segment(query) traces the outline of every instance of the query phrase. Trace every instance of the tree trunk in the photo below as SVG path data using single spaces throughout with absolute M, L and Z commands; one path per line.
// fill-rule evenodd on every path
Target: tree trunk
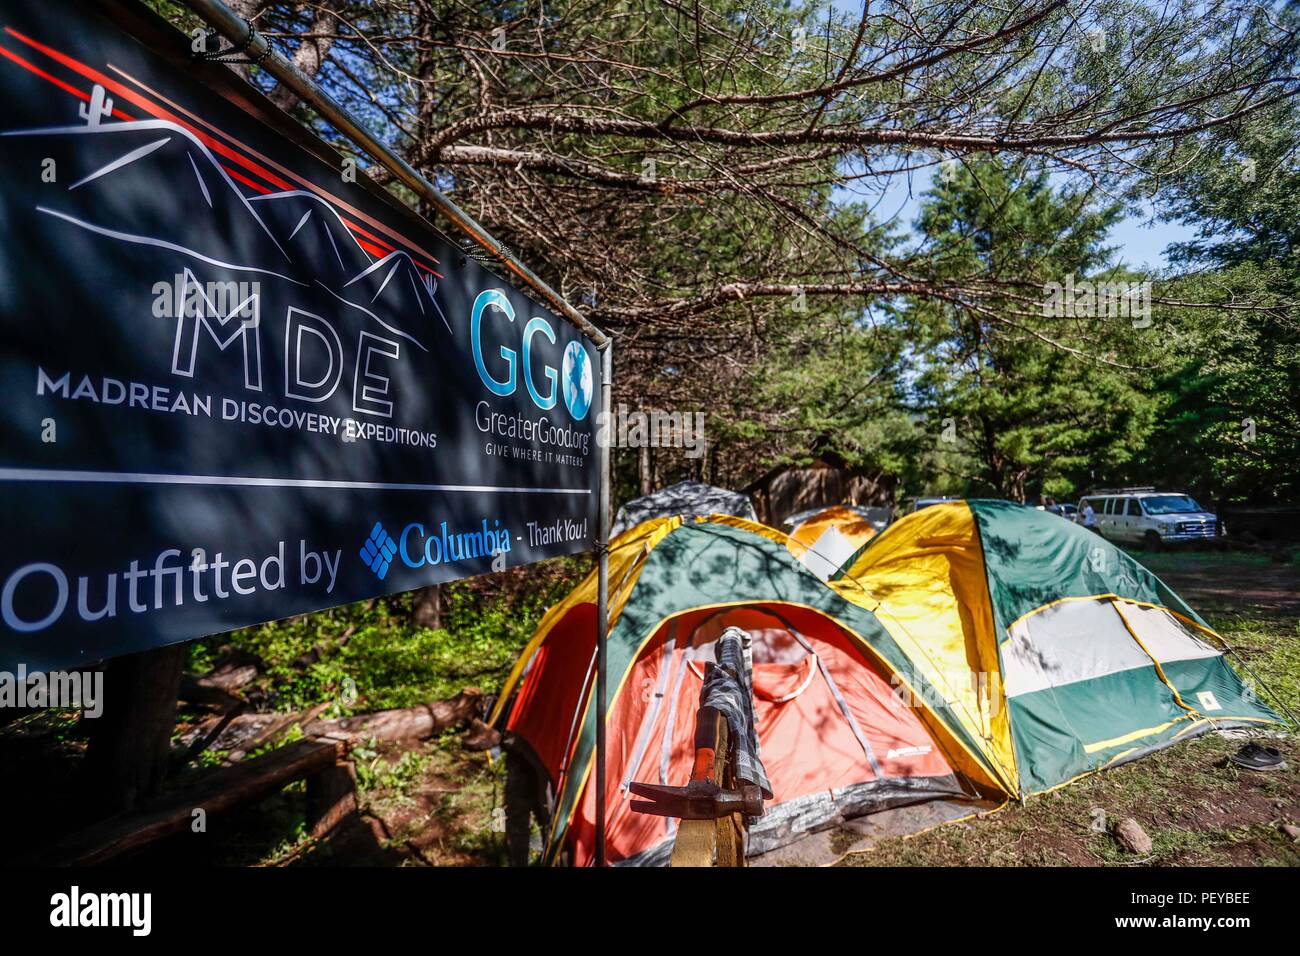
M 109 812 L 128 810 L 160 791 L 168 762 L 177 702 L 187 650 L 186 644 L 177 644 L 112 659 L 104 668 L 104 713 L 92 721 L 84 771 L 92 784 L 86 791 Z
M 228 0 L 227 4 L 238 15 L 248 21 L 255 21 L 264 8 L 269 5 L 269 0 Z M 251 76 L 252 64 L 234 62 L 228 64 L 228 68 L 251 82 Z M 219 34 L 214 36 L 209 40 L 208 53 L 216 53 L 225 42 Z
M 302 729 L 305 736 L 331 736 L 355 741 L 376 740 L 396 742 L 427 739 L 447 729 L 463 725 L 484 710 L 484 697 L 477 689 L 466 688 L 454 697 L 409 708 L 388 710 L 329 720 L 318 720 L 307 723 Z
M 292 58 L 293 65 L 306 76 L 314 79 L 323 65 L 333 43 L 333 38 L 329 36 L 313 36 L 302 40 Z M 336 29 L 336 21 L 329 9 L 331 3 L 322 3 L 317 8 L 309 33 L 313 35 L 324 34 Z M 280 83 L 268 94 L 271 101 L 280 108 L 287 111 L 297 101 L 297 93 Z
M 653 489 L 653 482 L 650 461 L 650 451 L 647 445 L 642 445 L 638 450 L 638 465 L 640 494 L 644 496 L 649 494 Z
M 332 36 L 316 35 L 337 32 L 340 23 L 330 12 L 337 6 L 336 0 L 318 0 L 313 21 L 307 32 L 309 38 L 301 40 L 291 59 L 294 66 L 305 75 L 314 79 L 325 62 L 334 41 Z M 269 0 L 227 0 L 227 4 L 239 16 L 253 23 L 254 28 L 266 30 L 266 24 L 257 22 L 258 17 L 273 5 Z M 282 110 L 289 110 L 297 100 L 297 95 L 282 84 L 277 84 L 269 93 L 269 99 Z M 252 64 L 235 62 L 228 67 L 251 82 Z M 215 53 L 224 41 L 219 36 L 211 39 L 208 52 Z
M 216 718 L 188 731 L 181 739 L 182 743 L 203 739 L 211 749 L 226 752 L 229 759 L 241 759 L 247 752 L 280 739 L 296 724 L 305 737 L 332 737 L 360 742 L 371 739 L 390 742 L 422 740 L 471 721 L 483 714 L 487 707 L 484 695 L 475 688 L 466 688 L 454 697 L 409 708 L 386 710 L 344 718 L 322 720 L 317 716 L 327 705 L 320 704 L 304 712 L 285 714 L 250 713 L 237 716 L 232 719 Z M 224 727 L 214 737 L 213 732 L 224 720 Z
M 442 608 L 441 593 L 441 585 L 431 585 L 418 589 L 413 593 L 411 619 L 413 626 L 424 628 L 437 629 L 441 627 L 441 612 Z

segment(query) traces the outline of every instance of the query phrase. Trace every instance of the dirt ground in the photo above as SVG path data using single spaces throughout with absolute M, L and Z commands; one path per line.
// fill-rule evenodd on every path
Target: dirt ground
M 1263 555 L 1249 553 L 1168 552 L 1154 555 L 1134 554 L 1138 559 L 1161 578 L 1203 616 L 1250 616 L 1281 619 L 1300 620 L 1300 564 L 1274 562 Z

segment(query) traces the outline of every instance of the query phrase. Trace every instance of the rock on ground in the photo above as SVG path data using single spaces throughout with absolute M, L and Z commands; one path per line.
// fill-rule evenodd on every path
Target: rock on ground
M 1147 855 L 1152 851 L 1153 845 L 1152 841 L 1137 821 L 1130 817 L 1122 820 L 1115 826 L 1113 834 L 1118 843 L 1128 852 L 1139 855 Z

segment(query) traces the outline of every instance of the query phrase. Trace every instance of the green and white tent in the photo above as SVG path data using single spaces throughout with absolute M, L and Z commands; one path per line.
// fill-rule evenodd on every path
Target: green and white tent
M 932 685 L 943 687 L 950 706 L 980 742 L 988 765 L 1011 795 L 1023 796 L 1053 788 L 1086 773 L 1141 756 L 1173 742 L 1215 728 L 1254 726 L 1281 720 L 1245 684 L 1223 656 L 1224 640 L 1188 605 L 1138 561 L 1094 533 L 1050 513 L 998 500 L 969 500 L 935 505 L 901 520 L 861 550 L 832 583 L 846 598 L 872 611 Z

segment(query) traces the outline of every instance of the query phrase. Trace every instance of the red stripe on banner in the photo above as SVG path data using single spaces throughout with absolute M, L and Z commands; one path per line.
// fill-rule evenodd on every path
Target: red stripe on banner
M 155 118 L 167 120 L 188 130 L 214 151 L 282 190 L 293 189 L 287 182 L 197 128 L 180 117 L 160 107 L 109 77 L 71 57 L 22 34 L 7 26 L 5 32 L 64 66 L 95 82 L 144 110 Z
M 357 242 L 366 252 L 381 259 L 395 251 L 395 247 L 385 242 L 344 217 L 340 216 L 344 224 L 353 232 Z M 411 261 L 419 268 L 440 279 L 444 278 L 442 274 L 412 258 Z
M 236 170 L 222 163 L 222 169 L 226 171 L 232 178 L 261 194 L 270 194 L 272 190 L 256 182 L 241 174 Z
M 366 251 L 380 259 L 389 254 L 392 250 L 386 250 L 378 246 L 363 239 L 357 239 L 358 244 Z
M 360 226 L 341 216 L 345 224 L 352 232 L 358 236 L 368 240 L 373 244 L 383 249 L 385 255 L 394 251 L 395 247 L 390 244 L 381 238 L 369 232 Z
M 21 57 L 5 48 L 0 47 L 0 54 L 11 60 L 32 73 L 84 101 L 89 102 L 91 98 L 89 94 L 83 92 L 48 73 Z M 114 116 L 125 121 L 130 121 L 135 118 L 115 107 L 112 112 Z

